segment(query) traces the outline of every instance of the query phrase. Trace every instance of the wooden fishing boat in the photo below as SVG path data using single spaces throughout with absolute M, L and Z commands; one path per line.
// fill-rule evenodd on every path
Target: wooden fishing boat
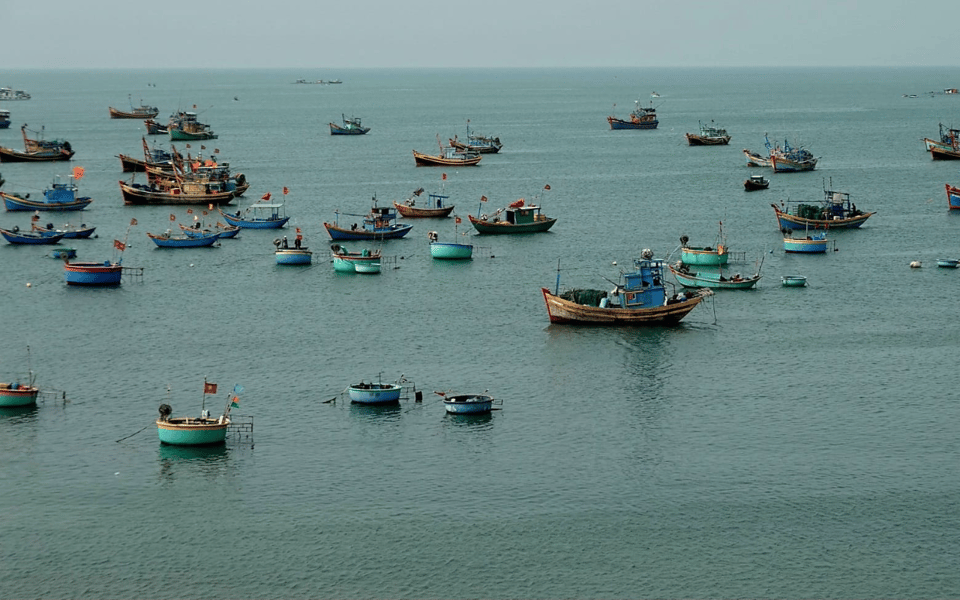
M 784 237 L 783 242 L 784 250 L 789 253 L 824 253 L 827 251 L 828 243 L 826 236 L 826 232 L 814 232 L 803 238 Z
M 709 289 L 682 292 L 668 297 L 665 291 L 663 261 L 654 258 L 651 250 L 644 249 L 640 259 L 634 260 L 635 270 L 630 273 L 621 273 L 621 280 L 612 291 L 585 289 L 574 289 L 560 294 L 558 277 L 558 289 L 551 293 L 547 288 L 541 288 L 551 323 L 564 323 L 596 325 L 664 326 L 676 324 L 685 317 L 706 297 L 713 294 Z
M 646 107 L 641 107 L 639 99 L 635 101 L 635 109 L 630 114 L 627 119 L 621 119 L 614 116 L 608 116 L 607 120 L 611 130 L 620 130 L 653 129 L 657 128 L 659 122 L 656 113 L 656 108 L 652 106 Z
M 151 148 L 147 143 L 144 137 L 142 137 L 143 158 L 142 159 L 122 154 L 117 155 L 121 163 L 122 172 L 146 172 L 148 166 L 166 170 L 172 173 L 174 170 L 174 155 L 176 151 L 168 151 L 155 147 Z M 182 156 L 178 156 L 182 161 Z
M 61 183 L 58 176 L 47 190 L 42 191 L 42 199 L 31 199 L 29 193 L 22 194 L 0 192 L 0 197 L 2 197 L 7 211 L 69 211 L 82 210 L 94 201 L 89 197 L 79 197 L 78 188 L 73 179 L 68 183 Z
M 479 234 L 507 234 L 544 232 L 549 230 L 555 223 L 557 219 L 548 217 L 542 214 L 540 205 L 526 204 L 524 199 L 519 199 L 506 207 L 498 209 L 493 215 L 480 214 L 476 217 L 468 215 L 470 221 Z
M 363 135 L 370 131 L 370 128 L 362 126 L 361 119 L 357 117 L 347 118 L 342 113 L 342 125 L 338 125 L 332 122 L 329 123 L 329 126 L 331 135 Z
M 779 229 L 784 230 L 817 229 L 844 229 L 859 228 L 874 212 L 862 212 L 851 202 L 849 193 L 840 192 L 824 189 L 824 200 L 818 204 L 808 204 L 791 202 L 783 203 L 779 207 L 775 204 L 770 204 L 776 213 Z
M 168 132 L 171 141 L 199 141 L 213 139 L 219 138 L 211 129 L 208 124 L 200 123 L 197 119 L 197 113 L 189 111 L 182 111 L 170 119 L 168 126 Z
M 230 215 L 221 209 L 220 213 L 229 224 L 243 229 L 278 229 L 284 227 L 291 217 L 285 215 L 285 203 L 259 203 L 251 206 L 241 212 L 240 210 Z
M 765 157 L 755 152 L 745 149 L 744 148 L 743 152 L 746 158 L 747 166 L 750 167 L 772 167 L 772 163 L 769 156 Z
M 334 271 L 346 273 L 362 273 L 371 274 L 380 272 L 381 258 L 381 254 L 379 249 L 373 251 L 366 249 L 359 252 L 351 252 L 345 247 L 340 244 L 335 243 L 331 245 L 331 252 Z
M 786 275 L 781 277 L 781 282 L 784 287 L 805 287 L 807 283 L 807 279 L 805 276 L 795 275 Z
M 453 395 L 441 394 L 443 397 L 443 404 L 446 412 L 451 414 L 470 415 L 490 413 L 493 409 L 493 405 L 498 402 L 493 396 L 486 393 L 479 394 L 457 394 Z
M 42 130 L 39 138 L 34 139 L 27 136 L 27 125 L 25 124 L 21 129 L 25 148 L 24 152 L 0 146 L 0 162 L 34 162 L 70 160 L 74 154 L 69 141 L 51 140 L 42 140 Z
M 761 278 L 760 272 L 751 277 L 744 277 L 737 273 L 729 277 L 725 277 L 722 272 L 692 271 L 684 264 L 678 261 L 677 265 L 668 265 L 669 269 L 681 286 L 689 288 L 733 289 L 738 290 L 754 288 Z
M 179 226 L 184 235 L 191 237 L 203 237 L 215 234 L 219 236 L 219 239 L 224 239 L 235 238 L 242 228 L 218 222 L 213 227 L 206 227 L 197 222 L 192 228 L 181 224 Z
M 935 146 L 930 149 L 931 158 L 935 160 L 960 160 L 960 147 L 954 148 L 946 148 Z
M 923 138 L 925 150 L 929 152 L 935 147 L 947 150 L 957 150 L 960 145 L 960 130 L 951 128 L 945 128 L 941 122 L 939 125 L 939 140 L 935 140 L 928 138 Z
M 73 262 L 65 261 L 65 280 L 68 285 L 85 286 L 115 286 L 121 284 L 122 276 L 122 267 L 120 262 L 105 261 L 101 262 Z
M 455 148 L 449 147 L 442 147 L 439 155 L 430 155 L 413 150 L 416 166 L 447 166 L 452 167 L 473 166 L 478 165 L 482 158 L 480 154 L 473 152 L 460 152 Z
M 399 401 L 402 390 L 402 386 L 398 384 L 368 383 L 362 382 L 348 386 L 348 394 L 351 402 L 359 404 L 380 404 L 395 403 Z
M 207 204 L 222 205 L 230 203 L 235 196 L 234 192 L 226 189 L 221 182 L 202 181 L 181 179 L 175 179 L 147 185 L 130 182 L 118 181 L 124 203 L 130 205 L 176 205 Z
M 945 184 L 948 201 L 948 205 L 950 209 L 960 209 L 960 188 L 952 186 L 949 184 Z
M 427 236 L 430 241 L 430 249 L 431 257 L 435 259 L 446 260 L 467 260 L 472 259 L 473 245 L 469 244 L 452 242 L 443 242 L 439 241 L 439 234 L 435 231 L 430 231 Z M 457 219 L 458 224 L 460 220 L 458 216 Z
M 17 245 L 46 245 L 58 243 L 64 236 L 62 233 L 47 235 L 32 231 L 20 231 L 19 227 L 16 226 L 9 230 L 0 228 L 0 235 L 10 243 Z
M 467 142 L 460 141 L 457 136 L 448 140 L 450 146 L 461 152 L 473 152 L 481 154 L 490 154 L 497 153 L 501 150 L 502 145 L 498 137 L 491 137 L 479 135 L 471 131 L 469 118 L 467 121 Z
M 746 192 L 768 189 L 770 181 L 761 175 L 752 175 L 742 183 Z
M 39 388 L 34 385 L 33 376 L 31 372 L 29 379 L 29 383 L 23 384 L 18 381 L 0 383 L 0 408 L 9 408 L 29 406 L 35 405 L 39 392 Z
M 11 123 L 10 115 L 10 111 L 5 109 L 0 109 L 0 129 L 8 129 Z
M 30 94 L 22 90 L 14 90 L 9 87 L 0 87 L 0 101 L 17 101 L 28 100 L 32 97 Z
M 236 385 L 233 394 L 228 396 L 227 404 L 222 415 L 214 419 L 205 408 L 205 396 L 216 394 L 218 386 L 205 380 L 203 398 L 200 417 L 171 417 L 172 409 L 169 404 L 162 404 L 159 408 L 160 417 L 156 421 L 160 443 L 181 446 L 196 446 L 221 444 L 225 442 L 227 430 L 231 423 L 230 414 L 231 409 L 239 406 L 238 394 L 242 391 L 242 386 Z
M 117 109 L 113 107 L 108 107 L 109 113 L 111 119 L 139 119 L 143 120 L 152 119 L 159 115 L 159 111 L 157 108 L 143 104 L 141 99 L 141 105 L 133 108 L 131 100 L 131 109 L 128 111 Z
M 70 225 L 69 223 L 59 228 L 54 226 L 53 223 L 48 223 L 43 227 L 37 226 L 34 222 L 31 227 L 33 231 L 46 235 L 62 235 L 63 239 L 85 239 L 90 238 L 96 229 L 96 226 L 90 227 L 85 224 L 77 226 Z
M 777 173 L 810 171 L 815 169 L 818 159 L 809 154 L 810 153 L 801 149 L 801 152 L 807 152 L 807 154 L 772 154 L 770 158 L 772 169 Z
M 438 193 L 429 193 L 426 200 L 419 200 L 420 206 L 416 203 L 425 190 L 421 187 L 414 191 L 408 199 L 401 204 L 394 200 L 393 204 L 399 214 L 406 218 L 447 218 L 456 206 L 444 203 L 450 197 L 443 194 L 443 182 L 446 178 L 446 173 L 443 173 L 441 181 L 441 187 Z
M 214 246 L 218 241 L 220 235 L 215 233 L 198 237 L 194 237 L 187 235 L 174 235 L 170 229 L 161 234 L 155 235 L 148 232 L 146 234 L 159 248 L 185 248 L 208 247 Z
M 144 121 L 146 133 L 150 135 L 155 135 L 168 134 L 168 126 L 160 123 L 152 119 L 148 119 Z
M 373 240 L 396 239 L 402 238 L 412 229 L 413 225 L 396 223 L 397 212 L 389 207 L 377 207 L 375 197 L 370 213 L 363 215 L 347 213 L 341 214 L 362 217 L 361 224 L 354 223 L 350 228 L 339 226 L 340 211 L 335 211 L 336 218 L 334 223 L 323 222 L 323 224 L 331 238 L 335 240 Z
M 699 134 L 686 133 L 685 135 L 689 145 L 692 146 L 718 145 L 727 145 L 731 138 L 725 129 L 714 126 L 712 120 L 710 125 L 705 125 L 699 121 Z

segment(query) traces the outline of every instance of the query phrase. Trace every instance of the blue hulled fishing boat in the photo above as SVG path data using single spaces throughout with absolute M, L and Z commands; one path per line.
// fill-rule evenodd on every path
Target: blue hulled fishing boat
M 6 211 L 71 211 L 85 209 L 93 200 L 89 197 L 80 197 L 75 181 L 82 177 L 83 167 L 75 167 L 73 175 L 68 183 L 61 183 L 58 175 L 50 187 L 42 192 L 42 199 L 31 199 L 29 193 L 20 194 L 0 192 L 0 196 L 3 198 Z
M 336 219 L 334 223 L 324 222 L 324 226 L 333 240 L 377 240 L 402 238 L 412 229 L 413 225 L 396 223 L 397 212 L 389 207 L 376 207 L 376 200 L 374 196 L 371 211 L 366 215 L 341 213 L 345 215 L 362 217 L 361 224 L 354 223 L 350 228 L 339 226 L 340 211 L 335 211 Z

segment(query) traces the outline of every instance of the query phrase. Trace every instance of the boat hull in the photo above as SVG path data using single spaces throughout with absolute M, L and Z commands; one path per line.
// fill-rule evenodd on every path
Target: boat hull
M 782 276 L 781 279 L 782 285 L 785 287 L 805 287 L 807 282 L 806 276 Z
M 107 262 L 97 263 L 89 262 L 65 263 L 65 280 L 68 285 L 89 286 L 113 286 L 120 285 L 122 277 L 122 268 L 120 264 Z
M 223 423 L 215 419 L 204 419 L 182 418 L 177 417 L 165 421 L 161 420 L 156 421 L 159 439 L 164 444 L 183 446 L 196 446 L 220 444 L 225 443 L 226 431 L 230 423 L 230 419 L 223 419 Z
M 478 165 L 481 159 L 481 155 L 469 156 L 462 158 L 447 158 L 437 155 L 429 155 L 415 151 L 414 149 L 413 153 L 415 160 L 416 166 L 448 166 L 452 167 L 465 166 L 474 166 Z
M 168 133 L 171 141 L 198 141 L 214 139 L 218 139 L 217 135 L 211 132 L 200 132 L 196 133 L 184 131 L 180 129 L 169 129 Z
M 950 209 L 960 209 L 960 188 L 955 187 L 948 184 L 946 184 L 946 190 L 948 201 L 948 205 Z
M 745 191 L 755 191 L 764 190 L 769 188 L 769 181 L 765 180 L 761 182 L 752 179 L 748 179 L 744 181 L 744 187 Z
M 771 165 L 775 173 L 797 172 L 810 171 L 815 170 L 817 163 L 817 158 L 806 160 L 798 161 L 774 154 L 770 159 Z
M 723 145 L 727 145 L 731 139 L 730 135 L 724 136 L 710 137 L 686 133 L 686 138 L 689 146 L 702 146 Z
M 128 205 L 202 205 L 209 204 L 220 205 L 229 204 L 235 196 L 234 192 L 219 192 L 203 194 L 188 194 L 154 191 L 144 186 L 127 184 L 123 181 L 119 181 L 121 191 L 124 203 Z
M 960 267 L 960 260 L 954 259 L 938 259 L 937 264 L 938 268 L 956 268 Z
M 809 219 L 788 214 L 774 204 L 771 204 L 775 211 L 780 229 L 795 230 L 820 229 L 847 229 L 858 228 L 871 216 L 876 212 L 864 213 L 854 217 L 825 220 Z
M 445 397 L 443 401 L 444 407 L 447 413 L 454 414 L 482 414 L 491 412 L 494 400 L 492 396 L 481 394 L 463 394 Z
M 746 158 L 746 164 L 750 167 L 773 167 L 769 157 L 765 157 L 754 152 L 744 149 L 743 152 Z
M 367 127 L 356 127 L 346 128 L 329 122 L 330 131 L 331 135 L 364 135 L 371 129 Z
M 578 304 L 553 294 L 547 288 L 541 288 L 551 323 L 566 324 L 629 326 L 667 326 L 676 324 L 685 317 L 708 295 L 713 294 L 708 290 L 701 290 L 685 301 L 647 309 L 602 308 Z
M 449 216 L 455 207 L 452 205 L 447 207 L 437 208 L 420 208 L 394 202 L 393 204 L 399 214 L 406 218 L 444 218 Z
M 785 251 L 791 253 L 825 253 L 829 242 L 825 239 L 806 239 L 784 238 L 783 243 Z
M 31 386 L 20 386 L 16 389 L 10 389 L 10 384 L 0 384 L 0 408 L 6 408 L 32 406 L 36 404 L 37 397 L 39 392 L 38 388 Z
M 158 110 L 145 110 L 136 109 L 132 111 L 122 111 L 112 107 L 108 107 L 110 118 L 115 119 L 137 119 L 141 120 L 152 119 L 158 116 L 159 112 Z
M 658 125 L 658 119 L 646 120 L 639 120 L 637 121 L 620 119 L 610 116 L 607 120 L 611 130 L 643 130 L 656 129 Z
M 396 239 L 404 237 L 414 226 L 408 224 L 391 226 L 389 229 L 369 230 L 363 229 L 353 229 L 343 228 L 336 225 L 324 222 L 324 226 L 332 239 L 337 240 L 373 240 Z
M 0 163 L 5 162 L 33 162 L 56 161 L 66 161 L 71 159 L 74 154 L 73 151 L 62 150 L 48 151 L 26 152 L 15 150 L 10 148 L 0 147 Z
M 275 251 L 275 256 L 276 264 L 281 265 L 310 265 L 312 261 L 312 252 L 306 249 L 303 248 L 299 249 L 283 249 Z
M 369 384 L 369 386 L 362 387 L 352 386 L 348 387 L 348 394 L 352 402 L 360 404 L 379 404 L 394 403 L 399 401 L 402 389 L 400 385 L 386 384 Z
M 960 150 L 950 147 L 932 146 L 929 150 L 932 159 L 937 160 L 960 160 Z
M 73 211 L 85 209 L 93 200 L 88 197 L 79 198 L 70 202 L 50 202 L 36 201 L 0 192 L 0 197 L 3 198 L 6 211 Z
M 238 227 L 248 229 L 276 229 L 281 228 L 286 224 L 290 217 L 285 216 L 274 219 L 256 219 L 246 220 L 226 213 L 221 210 L 220 213 L 229 224 Z
M 445 260 L 467 260 L 472 258 L 473 246 L 468 244 L 462 244 L 438 242 L 432 242 L 430 245 L 431 258 Z
M 670 266 L 670 270 L 682 287 L 694 289 L 699 288 L 722 289 L 750 289 L 756 286 L 761 278 L 760 274 L 749 278 L 729 278 L 723 277 L 718 273 L 705 273 L 701 272 L 691 273 L 686 273 Z
M 148 233 L 146 234 L 159 248 L 187 248 L 210 247 L 217 243 L 219 238 L 219 234 L 206 235 L 201 237 L 193 237 L 185 235 L 177 236 L 159 236 Z
M 469 220 L 480 234 L 518 234 L 544 232 L 549 230 L 556 222 L 556 218 L 544 218 L 533 223 L 515 224 L 504 221 L 497 222 L 487 221 L 468 215 Z
M 729 254 L 725 248 L 721 249 L 705 248 L 681 247 L 681 260 L 684 264 L 700 266 L 719 266 L 726 265 L 729 260 Z
M 64 237 L 62 233 L 56 233 L 52 235 L 46 235 L 34 232 L 17 232 L 9 230 L 0 229 L 0 235 L 10 243 L 18 245 L 39 245 L 56 244 Z

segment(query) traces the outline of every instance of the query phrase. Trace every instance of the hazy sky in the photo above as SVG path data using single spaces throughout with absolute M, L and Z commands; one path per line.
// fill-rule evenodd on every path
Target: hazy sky
M 407 67 L 550 67 L 778 66 L 957 66 L 960 62 L 955 40 L 960 14 L 959 0 L 862 0 L 810 0 L 790 3 L 741 0 L 693 1 L 478 0 L 473 2 L 434 0 L 360 0 L 333 2 L 310 0 L 161 1 L 113 0 L 5 0 L 2 71 L 24 68 L 78 68 L 291 67 L 298 68 Z

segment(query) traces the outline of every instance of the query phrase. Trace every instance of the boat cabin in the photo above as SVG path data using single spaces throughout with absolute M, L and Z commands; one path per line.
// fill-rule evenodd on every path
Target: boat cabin
M 540 213 L 540 206 L 526 205 L 528 206 L 514 207 L 508 208 L 505 212 L 505 219 L 508 223 L 517 225 L 530 224 L 544 219 Z
M 646 258 L 641 258 L 634 261 L 636 268 L 635 272 L 623 274 L 623 285 L 618 287 L 618 291 L 622 297 L 620 303 L 623 308 L 647 308 L 663 305 L 665 298 L 663 271 L 663 261 Z
M 69 203 L 76 201 L 78 189 L 76 185 L 72 183 L 59 183 L 59 176 L 52 184 L 51 188 L 43 191 L 46 203 L 56 204 Z

